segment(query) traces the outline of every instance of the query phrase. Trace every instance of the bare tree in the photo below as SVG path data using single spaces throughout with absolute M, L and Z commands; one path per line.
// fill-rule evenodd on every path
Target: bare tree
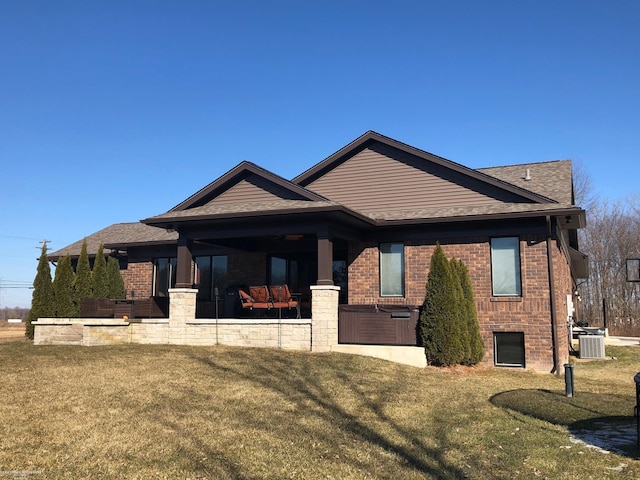
M 606 316 L 606 322 L 612 334 L 627 335 L 640 335 L 640 296 L 638 284 L 626 282 L 626 259 L 640 257 L 640 199 L 637 195 L 615 202 L 598 200 L 592 204 L 588 214 L 588 226 L 580 233 L 581 250 L 589 256 L 590 266 L 590 278 L 579 287 L 582 300 L 579 310 L 582 319 L 593 325 L 604 325 Z

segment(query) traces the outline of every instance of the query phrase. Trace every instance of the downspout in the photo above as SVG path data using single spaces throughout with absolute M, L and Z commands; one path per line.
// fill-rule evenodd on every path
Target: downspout
M 549 277 L 550 300 L 553 354 L 553 368 L 551 373 L 555 373 L 558 378 L 561 375 L 559 365 L 559 359 L 558 344 L 559 346 L 557 327 L 555 288 L 554 274 L 552 252 L 552 224 L 551 217 L 547 215 L 546 217 L 547 229 L 547 238 L 546 242 L 547 248 L 548 273 Z

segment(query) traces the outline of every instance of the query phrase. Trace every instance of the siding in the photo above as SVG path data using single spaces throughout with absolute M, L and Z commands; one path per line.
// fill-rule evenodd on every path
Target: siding
M 235 204 L 251 202 L 267 202 L 284 199 L 289 200 L 306 200 L 306 199 L 280 186 L 270 182 L 254 174 L 249 174 L 246 178 L 240 181 L 207 203 L 210 204 L 220 205 L 227 204 Z
M 308 185 L 308 189 L 355 210 L 363 212 L 372 211 L 410 209 L 443 206 L 490 205 L 508 202 L 523 202 L 522 198 L 486 184 L 432 162 L 427 161 L 385 145 L 376 143 L 351 157 Z

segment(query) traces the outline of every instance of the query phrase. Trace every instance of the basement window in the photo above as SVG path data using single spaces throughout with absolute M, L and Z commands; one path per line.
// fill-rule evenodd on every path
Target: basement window
M 494 332 L 494 362 L 496 366 L 515 367 L 525 367 L 525 353 L 524 332 Z

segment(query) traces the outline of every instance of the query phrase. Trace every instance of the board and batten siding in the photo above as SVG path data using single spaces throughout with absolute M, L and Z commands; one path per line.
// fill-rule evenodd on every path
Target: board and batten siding
M 382 144 L 376 144 L 364 149 L 315 180 L 305 187 L 310 190 L 360 212 L 387 210 L 414 209 L 443 206 L 489 205 L 507 202 L 522 202 L 523 198 L 484 183 L 471 177 Z

